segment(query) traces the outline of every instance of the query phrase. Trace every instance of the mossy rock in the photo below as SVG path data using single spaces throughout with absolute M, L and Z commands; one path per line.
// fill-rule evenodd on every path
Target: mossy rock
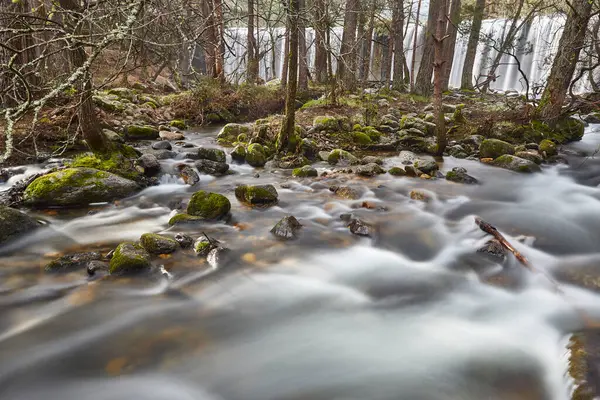
M 150 259 L 150 254 L 140 245 L 136 243 L 126 242 L 120 244 L 115 250 L 111 259 L 109 269 L 111 275 L 129 275 L 141 273 L 149 271 L 151 266 Z
M 134 194 L 140 188 L 135 182 L 111 173 L 90 168 L 69 168 L 38 177 L 26 189 L 23 196 L 25 204 L 36 207 L 71 207 L 86 206 L 91 203 L 107 202 Z
M 111 95 L 115 95 L 121 98 L 126 99 L 130 101 L 134 101 L 136 96 L 135 92 L 134 90 L 127 88 L 122 87 L 118 88 L 113 88 L 108 90 L 108 94 Z
M 180 225 L 192 224 L 201 222 L 205 221 L 205 218 L 196 216 L 193 216 L 186 213 L 179 213 L 170 218 L 169 222 L 167 223 L 171 226 Z
M 359 159 L 347 151 L 340 149 L 335 149 L 329 153 L 327 160 L 328 163 L 332 165 L 340 165 L 344 166 L 355 165 L 361 161 Z
M 354 168 L 354 172 L 358 175 L 368 177 L 372 177 L 379 174 L 383 174 L 387 172 L 379 165 L 375 163 L 368 163 L 370 164 L 363 165 L 357 166 L 359 167 Z
M 209 113 L 204 116 L 204 120 L 209 123 L 215 123 L 222 122 L 222 119 L 220 115 L 216 113 Z
M 127 139 L 132 140 L 155 140 L 159 138 L 159 130 L 152 126 L 144 125 L 128 125 L 124 130 L 124 134 Z
M 563 144 L 568 142 L 581 140 L 584 134 L 585 128 L 585 124 L 581 121 L 570 117 L 565 118 L 561 118 L 555 125 L 554 134 L 549 138 L 560 144 Z
M 372 142 L 379 142 L 381 138 L 382 134 L 375 128 L 371 126 L 368 126 L 363 128 L 363 132 L 370 138 Z
M 237 142 L 240 143 L 247 143 L 248 139 L 248 136 L 246 134 L 242 133 L 237 136 Z
M 220 149 L 213 148 L 200 147 L 198 150 L 198 155 L 199 159 L 204 159 L 222 163 L 226 163 L 226 155 L 224 151 Z
M 354 142 L 360 145 L 368 145 L 372 143 L 372 141 L 370 137 L 366 134 L 361 132 L 355 131 L 356 132 L 352 132 L 352 138 Z
M 313 128 L 318 131 L 326 131 L 333 132 L 338 131 L 342 128 L 339 120 L 337 117 L 327 116 L 316 116 L 313 121 Z
M 44 268 L 45 272 L 54 273 L 66 273 L 75 271 L 87 267 L 88 263 L 92 261 L 98 261 L 102 259 L 102 255 L 97 252 L 85 252 L 83 253 L 77 253 L 65 255 L 55 259 L 48 263 Z
M 218 247 L 219 242 L 213 239 L 209 240 L 205 237 L 200 237 L 195 241 L 194 246 L 194 251 L 198 256 L 203 257 L 207 257 L 212 250 Z
M 418 136 L 412 135 L 406 135 L 399 139 L 399 142 L 401 149 L 413 151 L 419 153 L 427 153 L 431 152 L 431 144 L 424 138 Z
M 307 165 L 300 168 L 295 168 L 292 173 L 292 176 L 297 177 L 317 177 L 318 173 L 316 169 L 308 165 Z
M 198 191 L 192 195 L 187 207 L 187 213 L 193 216 L 201 217 L 206 219 L 213 220 L 221 219 L 222 218 L 229 214 L 231 207 L 230 201 L 226 197 L 221 194 L 203 191 Z
M 515 149 L 513 145 L 504 141 L 497 139 L 486 139 L 480 144 L 479 150 L 481 158 L 496 158 L 506 154 L 510 155 L 514 155 Z
M 543 162 L 543 158 L 542 157 L 537 151 L 533 150 L 527 150 L 525 151 L 520 151 L 515 153 L 515 156 L 521 158 L 534 162 L 537 164 L 541 164 Z
M 254 205 L 271 205 L 278 202 L 278 193 L 273 185 L 241 185 L 236 187 L 235 192 L 236 198 L 240 201 Z
M 106 97 L 102 96 L 93 96 L 92 99 L 96 106 L 106 111 L 116 113 L 121 113 L 125 110 L 125 106 L 117 100 L 112 100 Z
M 554 156 L 558 154 L 557 146 L 556 145 L 553 141 L 546 139 L 545 139 L 540 142 L 539 147 L 539 151 L 543 154 L 545 153 L 546 157 L 549 157 Z
M 217 136 L 217 140 L 219 144 L 224 145 L 232 145 L 237 139 L 238 135 L 243 134 L 250 135 L 251 131 L 251 126 L 234 123 L 229 123 L 223 127 Z
M 246 158 L 246 148 L 242 145 L 238 145 L 232 150 L 231 154 L 232 160 L 236 162 L 244 162 Z
M 0 244 L 4 243 L 34 230 L 39 227 L 37 221 L 16 209 L 4 206 L 0 206 Z
M 110 153 L 105 154 L 89 153 L 80 154 L 74 159 L 70 166 L 74 168 L 91 168 L 112 173 L 118 175 L 122 176 L 128 179 L 137 180 L 140 176 L 140 172 L 134 167 L 134 162 L 138 157 L 134 149 L 129 146 L 122 145 L 120 150 L 116 150 Z
M 399 167 L 393 167 L 388 170 L 388 173 L 393 176 L 406 176 L 407 174 L 405 170 L 403 168 Z
M 173 239 L 162 235 L 151 233 L 146 233 L 141 236 L 140 241 L 141 246 L 150 254 L 169 254 L 175 252 L 179 248 L 179 244 Z
M 319 148 L 317 142 L 314 140 L 306 138 L 301 141 L 299 151 L 300 149 L 300 154 L 308 159 L 312 160 L 316 159 L 318 154 Z
M 181 130 L 185 130 L 187 127 L 186 123 L 182 120 L 173 120 L 168 124 L 172 127 L 174 127 Z
M 491 165 L 510 170 L 516 172 L 523 173 L 527 173 L 540 172 L 541 170 L 538 165 L 531 161 L 520 158 L 513 155 L 506 154 L 497 158 L 492 161 Z
M 263 167 L 266 162 L 266 155 L 263 146 L 257 143 L 253 143 L 248 146 L 246 150 L 246 154 L 245 159 L 248 164 L 254 167 Z

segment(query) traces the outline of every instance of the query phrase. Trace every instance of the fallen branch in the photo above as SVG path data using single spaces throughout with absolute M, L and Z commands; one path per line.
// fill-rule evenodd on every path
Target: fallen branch
M 504 248 L 512 253 L 518 261 L 522 263 L 526 267 L 534 272 L 534 269 L 529 262 L 525 256 L 524 256 L 513 247 L 496 228 L 490 224 L 484 221 L 480 218 L 476 216 L 475 222 L 479 227 L 483 231 L 493 236 Z

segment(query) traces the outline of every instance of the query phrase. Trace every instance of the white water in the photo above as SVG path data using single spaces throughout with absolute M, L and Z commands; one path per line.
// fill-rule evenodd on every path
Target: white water
M 564 17 L 558 15 L 535 18 L 530 24 L 525 24 L 519 33 L 517 42 L 516 55 L 529 81 L 531 87 L 543 85 L 550 70 L 552 61 L 557 51 L 564 23 Z M 484 21 L 482 25 L 480 41 L 474 67 L 474 83 L 477 76 L 487 76 L 490 64 L 498 52 L 493 48 L 500 44 L 510 26 L 510 19 L 493 19 Z M 260 76 L 267 81 L 281 77 L 284 48 L 284 28 L 260 29 L 258 37 L 260 52 L 266 54 L 260 62 Z M 247 29 L 242 27 L 227 29 L 227 48 L 225 56 L 226 63 L 225 70 L 231 81 L 240 82 L 244 80 Z M 512 57 L 506 54 L 501 61 L 501 65 L 496 72 L 497 80 L 491 84 L 491 88 L 502 91 L 516 90 L 522 93 L 525 89 L 525 84 Z M 458 36 L 450 81 L 450 87 L 460 87 L 461 76 L 468 39 L 468 34 Z M 311 73 L 314 73 L 315 38 L 314 30 L 309 28 L 305 31 L 308 47 L 308 62 Z M 411 66 L 415 26 L 412 22 L 408 27 L 404 44 L 407 63 Z M 332 50 L 335 55 L 339 54 L 342 28 L 338 27 L 331 30 Z M 420 25 L 418 29 L 416 71 L 418 71 L 424 40 L 424 26 Z M 380 61 L 371 58 L 370 80 L 379 80 L 382 72 L 377 69 Z M 586 76 L 577 85 L 577 92 L 592 91 Z M 377 44 L 373 41 L 372 48 L 374 55 Z M 600 79 L 600 69 L 595 73 Z M 335 57 L 332 69 L 336 69 Z

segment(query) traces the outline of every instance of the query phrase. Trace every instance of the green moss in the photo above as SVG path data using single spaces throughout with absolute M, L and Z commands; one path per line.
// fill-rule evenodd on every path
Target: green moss
M 492 158 L 494 159 L 502 155 L 507 154 L 511 155 L 515 153 L 515 148 L 511 144 L 501 140 L 495 139 L 485 139 L 481 144 L 479 150 L 482 158 Z
M 186 124 L 183 120 L 173 120 L 168 124 L 171 126 L 179 129 L 182 130 L 186 129 L 187 125 Z
M 252 204 L 272 204 L 278 202 L 278 193 L 273 185 L 241 185 L 235 188 L 235 192 L 236 198 L 241 201 Z
M 102 179 L 109 176 L 106 172 L 98 171 L 91 175 L 87 174 L 81 174 L 81 170 L 76 168 L 69 168 L 45 175 L 34 180 L 27 188 L 24 193 L 24 198 L 27 199 L 31 198 L 52 200 L 53 194 L 66 187 L 77 187 L 87 185 L 91 183 L 95 185 L 102 185 L 98 182 L 94 182 L 95 179 Z M 99 190 L 103 187 L 97 187 Z
M 371 126 L 368 126 L 363 128 L 363 132 L 368 135 L 372 142 L 379 142 L 381 138 L 382 134 L 375 128 Z
M 388 172 L 392 175 L 395 176 L 406 176 L 406 172 L 403 168 L 399 167 L 391 167 Z
M 247 143 L 248 139 L 247 134 L 242 133 L 237 136 L 237 142 L 240 143 Z
M 141 105 L 149 107 L 153 109 L 157 109 L 158 107 L 156 103 L 152 102 L 146 102 Z
M 550 157 L 555 155 L 558 153 L 556 145 L 553 141 L 546 139 L 545 139 L 540 142 L 539 147 L 540 152 L 545 153 L 547 157 Z
M 308 165 L 300 168 L 295 168 L 292 173 L 292 176 L 297 177 L 315 177 L 319 176 L 317 170 Z
M 140 241 L 141 246 L 147 251 L 152 254 L 168 254 L 176 251 L 179 246 L 177 242 L 173 239 L 168 237 L 157 234 L 151 233 L 146 233 L 141 236 Z
M 361 132 L 352 132 L 352 137 L 354 142 L 361 145 L 367 145 L 372 143 L 372 141 L 370 137 L 366 134 Z
M 109 172 L 134 180 L 139 178 L 140 174 L 134 167 L 134 161 L 137 157 L 137 154 L 132 147 L 126 145 L 122 145 L 117 148 L 119 149 L 107 154 L 86 153 L 76 156 L 70 165 L 72 167 L 81 167 L 92 168 L 103 171 Z
M 159 131 L 155 128 L 151 126 L 145 125 L 131 125 L 125 128 L 125 134 L 129 139 L 136 140 L 153 140 L 159 138 Z
M 334 165 L 341 163 L 352 165 L 353 164 L 357 164 L 359 160 L 353 155 L 347 151 L 340 149 L 334 149 L 329 155 L 327 160 L 329 164 Z
M 214 247 L 214 246 L 208 239 L 204 238 L 197 240 L 194 245 L 194 249 L 195 253 L 199 256 L 206 257 L 209 253 Z
M 224 151 L 220 149 L 215 148 L 200 147 L 198 150 L 198 156 L 200 159 L 204 159 L 222 163 L 226 163 L 226 155 Z
M 205 115 L 204 120 L 209 123 L 217 123 L 222 121 L 222 119 L 220 115 L 216 113 L 212 112 L 214 113 L 209 113 Z
M 354 131 L 363 131 L 363 126 L 359 124 L 354 124 L 353 128 L 351 129 Z
M 338 118 L 330 116 L 316 116 L 313 121 L 313 125 L 317 130 L 334 131 L 338 131 L 341 127 Z
M 198 191 L 192 195 L 187 208 L 187 213 L 193 216 L 197 216 L 209 219 L 220 219 L 226 216 L 229 212 L 231 208 L 231 205 L 227 197 L 220 194 L 203 191 Z
M 262 167 L 266 162 L 266 155 L 263 146 L 257 143 L 253 143 L 248 146 L 246 150 L 246 155 L 245 159 L 248 164 L 254 167 Z
M 169 221 L 168 224 L 171 226 L 185 224 L 197 223 L 198 222 L 205 221 L 205 218 L 196 216 L 194 216 L 184 213 L 174 215 Z
M 150 257 L 146 250 L 137 243 L 126 242 L 120 244 L 115 250 L 111 259 L 109 270 L 111 274 L 122 275 L 143 272 L 149 270 L 150 266 Z
M 95 104 L 100 108 L 106 111 L 111 112 L 115 112 L 120 113 L 125 110 L 125 106 L 120 102 L 116 100 L 112 100 L 108 98 L 101 96 L 93 96 L 92 99 Z
M 217 140 L 219 144 L 226 145 L 230 145 L 237 140 L 238 135 L 243 134 L 250 135 L 251 131 L 249 126 L 233 123 L 229 123 L 223 127 L 217 136 Z

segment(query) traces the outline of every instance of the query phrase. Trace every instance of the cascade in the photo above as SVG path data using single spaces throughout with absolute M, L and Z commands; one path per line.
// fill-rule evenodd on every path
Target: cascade
M 514 51 L 516 57 L 529 82 L 530 90 L 542 87 L 548 75 L 558 47 L 564 21 L 564 17 L 557 15 L 537 17 L 521 28 Z M 266 81 L 280 78 L 283 64 L 285 27 L 259 29 L 257 40 L 262 57 L 260 61 L 259 76 Z M 491 63 L 498 53 L 497 48 L 506 34 L 510 23 L 510 19 L 490 19 L 483 21 L 481 35 L 486 40 L 480 40 L 474 67 L 474 80 L 478 75 L 481 82 L 486 77 Z M 238 83 L 244 80 L 247 31 L 245 27 L 227 28 L 226 36 L 225 72 L 230 81 Z M 515 90 L 524 93 L 526 86 L 514 58 L 509 55 L 504 55 L 496 72 L 496 80 L 489 86 L 493 89 L 502 91 Z M 450 80 L 450 87 L 459 87 L 469 34 L 464 29 L 458 34 Z M 381 66 L 382 46 L 379 41 L 373 40 L 372 45 L 369 80 L 378 81 L 381 77 Z M 306 37 L 308 52 L 307 56 L 310 73 L 314 73 L 315 43 L 315 31 L 311 28 L 306 28 Z M 412 22 L 408 27 L 404 43 L 407 62 L 410 67 L 412 61 L 415 26 Z M 341 45 L 342 27 L 335 27 L 330 32 L 332 53 L 337 57 Z M 420 23 L 418 31 L 415 71 L 418 71 L 425 35 L 424 27 Z M 585 76 L 576 85 L 576 92 L 592 91 L 589 82 Z M 336 60 L 333 56 L 333 70 L 336 70 Z M 596 74 L 600 76 L 600 68 Z

